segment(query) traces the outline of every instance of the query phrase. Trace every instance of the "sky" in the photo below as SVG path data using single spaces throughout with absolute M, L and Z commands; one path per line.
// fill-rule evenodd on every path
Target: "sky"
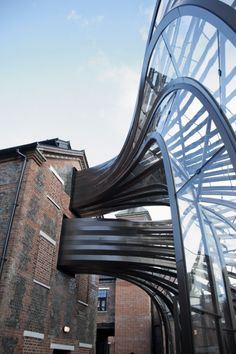
M 0 64 L 0 106 L 1 130 L 0 149 L 58 137 L 63 140 L 70 140 L 73 149 L 78 150 L 84 149 L 90 166 L 96 165 L 116 156 L 122 147 L 131 123 L 137 95 L 147 36 L 156 0 L 14 0 L 0 0 L 0 43 L 1 47 Z

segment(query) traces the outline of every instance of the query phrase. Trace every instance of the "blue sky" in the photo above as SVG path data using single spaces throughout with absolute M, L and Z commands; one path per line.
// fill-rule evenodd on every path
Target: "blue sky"
M 130 125 L 136 99 L 147 35 L 155 2 L 154 0 L 34 0 L 0 0 L 0 43 L 1 47 L 0 66 L 0 103 L 1 131 L 0 148 L 4 148 L 50 138 L 58 137 L 65 140 L 70 140 L 74 149 L 85 149 L 90 166 L 106 161 L 119 153 Z

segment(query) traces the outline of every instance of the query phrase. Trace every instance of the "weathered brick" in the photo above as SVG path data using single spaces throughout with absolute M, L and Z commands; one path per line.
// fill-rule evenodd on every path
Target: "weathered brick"
M 9 305 L 10 311 L 10 315 L 6 322 L 7 327 L 19 328 L 20 326 L 20 314 L 21 314 L 23 298 L 25 293 L 26 287 L 26 282 L 24 278 L 18 275 L 15 279 L 13 286 L 12 297 L 10 301 L 10 307 Z
M 88 280 L 87 295 L 88 306 L 82 309 L 78 301 L 79 283 L 77 279 L 61 272 L 57 268 L 57 256 L 59 248 L 62 221 L 64 213 L 68 217 L 74 217 L 69 209 L 70 199 L 69 194 L 73 166 L 80 170 L 80 156 L 68 158 L 68 150 L 64 158 L 61 150 L 54 153 L 44 148 L 43 153 L 46 159 L 39 162 L 39 158 L 34 158 L 34 151 L 25 152 L 28 158 L 12 225 L 6 257 L 0 282 L 0 325 L 1 329 L 0 354 L 30 354 L 34 353 L 47 354 L 52 354 L 51 343 L 58 343 L 75 345 L 75 354 L 83 353 L 79 345 L 79 340 L 94 345 L 96 329 L 96 301 L 97 295 L 93 285 L 89 286 L 90 277 L 85 276 Z M 23 161 L 17 154 L 7 160 L 0 161 L 0 251 L 3 246 L 10 216 L 13 209 L 13 204 L 22 167 Z M 25 330 L 44 334 L 44 339 L 22 337 Z M 61 183 L 51 171 L 50 166 L 54 168 L 66 183 Z M 40 230 L 57 243 L 55 244 L 40 236 Z M 64 325 L 70 326 L 71 331 L 67 334 L 62 331 Z M 59 205 L 60 210 L 47 198 L 48 194 Z M 94 349 L 86 349 L 84 353 L 94 354 Z M 38 281 L 41 285 L 34 281 Z
M 10 337 L 6 336 L 1 338 L 2 346 L 1 344 L 2 349 L 1 354 L 13 354 L 17 343 L 17 338 L 13 337 Z
M 32 259 L 32 255 L 31 252 L 33 239 L 35 236 L 35 231 L 30 225 L 26 224 L 25 223 L 24 230 L 24 234 L 22 242 L 23 248 L 22 246 L 22 250 L 20 254 L 20 258 L 19 269 L 24 271 L 27 270 L 28 270 L 28 265 L 30 268 L 30 263 Z
M 39 209 L 39 198 L 34 195 L 33 195 L 30 200 L 30 201 L 28 205 L 28 210 L 27 217 L 32 220 L 32 221 L 37 222 L 37 216 Z
M 122 354 L 134 352 L 136 354 L 149 354 L 151 351 L 151 318 L 150 297 L 140 288 L 132 284 L 119 279 L 116 283 L 115 312 L 115 354 Z

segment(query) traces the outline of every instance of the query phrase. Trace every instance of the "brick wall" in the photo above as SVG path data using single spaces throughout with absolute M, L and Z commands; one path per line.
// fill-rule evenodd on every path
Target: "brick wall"
M 82 302 L 82 303 L 86 304 L 88 303 L 88 299 L 89 283 L 89 275 L 82 274 L 77 276 L 78 292 L 78 301 Z
M 24 339 L 23 354 L 33 354 L 31 353 L 37 354 L 41 354 L 43 348 L 43 344 L 42 340 L 36 338 L 32 338 L 26 337 Z
M 115 280 L 101 280 L 102 278 L 101 276 L 99 283 L 99 288 L 107 288 L 108 290 L 107 307 L 107 311 L 98 311 L 97 316 L 97 323 L 98 325 L 104 323 L 114 323 L 115 321 Z
M 0 329 L 0 354 L 38 353 L 45 354 L 52 353 L 51 343 L 56 343 L 75 346 L 74 353 L 94 353 L 93 349 L 79 347 L 79 342 L 92 344 L 94 349 L 95 334 L 95 325 L 97 290 L 96 277 L 87 275 L 87 306 L 81 305 L 78 301 L 79 288 L 81 288 L 79 280 L 57 270 L 57 257 L 59 248 L 61 227 L 63 216 L 74 217 L 69 209 L 72 168 L 81 166 L 78 158 L 67 158 L 43 151 L 47 161 L 40 161 L 34 158 L 34 152 L 30 152 L 25 171 L 10 237 L 7 253 L 7 259 L 4 265 L 1 281 L 0 296 Z M 4 237 L 6 221 L 9 217 L 22 164 L 19 158 L 0 162 L 0 192 L 5 199 L 5 203 L 1 200 L 0 219 L 1 241 Z M 24 330 L 44 336 L 43 339 L 24 336 Z M 63 171 L 64 185 L 50 168 L 52 165 L 58 174 Z M 64 333 L 63 328 L 66 324 L 71 329 L 69 333 Z
M 22 166 L 22 161 L 18 160 L 14 161 L 6 161 L 1 164 L 0 173 L 0 257 L 2 254 L 3 246 L 6 235 L 7 229 L 9 222 L 10 216 L 13 206 L 17 185 L 19 179 Z
M 93 275 L 89 275 L 88 288 L 87 292 L 88 294 L 87 301 L 87 305 L 82 303 L 78 301 L 78 314 L 77 312 L 78 317 L 77 320 L 82 325 L 78 327 L 78 336 L 81 342 L 86 343 L 92 344 L 95 349 L 95 345 L 96 337 L 95 339 L 96 327 L 97 304 L 97 276 Z
M 39 243 L 37 259 L 35 267 L 35 270 L 34 279 L 46 285 L 50 286 L 50 282 L 52 267 L 53 258 L 55 255 L 55 246 L 51 242 L 44 238 L 44 237 L 40 236 Z
M 90 354 L 91 352 L 91 350 L 87 348 L 80 348 L 79 350 L 79 354 Z
M 132 352 L 136 354 L 147 354 L 151 353 L 151 331 L 150 298 L 142 289 L 122 280 L 117 279 L 116 286 L 115 311 L 115 354 L 126 354 Z

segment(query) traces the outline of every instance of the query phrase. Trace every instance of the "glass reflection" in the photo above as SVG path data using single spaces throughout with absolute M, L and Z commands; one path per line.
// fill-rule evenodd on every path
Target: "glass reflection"
M 148 71 L 145 89 L 145 98 L 142 109 L 144 113 L 149 112 L 158 92 L 172 79 L 176 77 L 190 77 L 197 80 L 206 87 L 221 106 L 227 117 L 234 131 L 236 131 L 236 93 L 235 89 L 236 85 L 236 71 L 233 59 L 236 55 L 236 48 L 225 36 L 212 25 L 206 21 L 198 17 L 190 16 L 183 16 L 171 22 L 162 33 L 154 49 Z M 167 11 L 167 5 L 165 10 Z
M 236 8 L 236 4 L 235 0 L 219 0 L 222 2 L 226 3 L 228 5 L 233 6 L 231 7 Z
M 208 273 L 209 271 L 208 267 L 209 259 L 205 247 L 205 243 L 202 231 L 202 227 L 199 222 L 198 211 L 195 202 L 194 194 L 191 188 L 189 186 L 182 195 L 178 197 L 178 201 L 184 245 L 186 265 L 189 283 L 190 300 L 191 306 L 211 312 L 215 312 L 213 305 L 212 291 Z
M 236 69 L 234 61 L 231 59 L 236 57 L 236 48 L 224 35 L 220 33 L 219 36 L 219 44 L 221 67 L 221 93 L 220 102 L 223 109 L 235 133 L 236 133 Z
M 161 0 L 160 3 L 156 19 L 155 23 L 154 28 L 156 28 L 162 19 L 165 15 L 172 7 L 177 1 L 176 0 L 172 0 L 166 1 Z
M 222 149 L 215 157 L 205 168 L 201 176 L 196 179 L 196 182 L 199 186 L 199 200 L 202 206 L 208 212 L 210 212 L 221 220 L 225 228 L 224 233 L 229 226 L 231 229 L 235 229 L 236 225 L 236 175 L 226 150 Z M 218 229 L 219 222 L 216 222 L 215 227 Z
M 152 126 L 153 130 L 157 129 L 165 139 L 169 153 L 175 178 L 176 189 L 178 190 L 197 172 L 201 169 L 201 167 L 217 153 L 223 145 L 222 140 L 211 117 L 200 101 L 189 92 L 182 90 L 178 90 L 175 95 L 171 94 L 171 101 L 169 96 L 166 97 L 164 103 L 166 108 L 164 111 L 162 103 L 156 113 L 154 122 L 156 123 Z M 166 103 L 168 101 L 168 107 Z
M 146 113 L 150 111 L 157 94 L 162 90 L 164 86 L 174 78 L 176 78 L 176 74 L 169 54 L 162 37 L 160 37 L 158 41 L 151 57 L 146 80 L 146 84 L 145 88 L 144 99 L 142 107 L 142 111 Z
M 195 348 L 195 352 L 198 353 L 205 354 L 214 353 L 220 353 L 220 350 L 218 340 L 218 334 L 216 328 L 216 322 L 214 317 L 210 315 L 201 313 L 192 312 L 193 335 Z
M 184 249 L 192 317 L 195 351 L 201 353 L 220 353 L 218 339 L 223 332 L 222 338 L 226 350 L 233 353 L 233 335 L 230 334 L 235 325 L 235 313 L 229 305 L 236 296 L 236 175 L 223 141 L 212 116 L 200 101 L 191 93 L 184 90 L 178 90 L 164 98 L 155 113 L 150 132 L 158 131 L 164 139 L 168 152 L 173 174 L 179 211 Z M 233 58 L 236 58 L 236 47 L 216 27 L 197 16 L 182 16 L 173 21 L 164 29 L 157 42 L 151 58 L 146 78 L 145 91 L 146 97 L 143 102 L 142 113 L 147 117 L 159 94 L 168 82 L 177 77 L 189 77 L 201 83 L 219 104 L 223 110 L 222 119 L 227 119 L 236 133 L 236 71 Z M 161 1 L 159 14 L 157 16 L 156 25 L 174 5 L 178 5 L 178 1 Z M 236 1 L 220 0 L 236 8 Z
M 228 304 L 227 299 L 224 280 L 222 267 L 224 266 L 224 263 L 220 260 L 219 251 L 217 247 L 216 238 L 217 236 L 214 229 L 214 224 L 208 221 L 208 217 L 205 221 L 205 233 L 207 245 L 208 255 L 210 257 L 214 275 L 215 291 L 215 296 L 217 296 L 218 303 L 219 309 L 218 309 L 221 314 L 221 321 L 222 327 L 227 328 L 231 328 L 231 323 Z
M 177 19 L 165 29 L 163 36 L 172 56 L 172 60 L 175 62 L 178 69 L 178 76 L 187 76 L 198 80 L 208 88 L 217 100 L 219 100 L 219 73 L 218 50 L 218 46 L 217 31 L 215 27 L 200 18 L 189 16 L 184 16 Z
M 190 300 L 191 308 L 196 311 L 193 321 L 194 327 L 196 317 L 201 321 L 209 316 L 215 321 L 227 332 L 232 326 L 232 317 L 230 313 L 229 300 L 226 290 L 226 279 L 222 270 L 226 268 L 231 279 L 231 290 L 236 293 L 236 272 L 236 237 L 235 233 L 236 213 L 235 207 L 236 195 L 236 176 L 228 154 L 224 146 L 222 139 L 212 118 L 201 102 L 191 93 L 184 90 L 179 90 L 165 98 L 157 110 L 155 116 L 154 123 L 151 128 L 154 131 L 158 131 L 164 138 L 169 154 L 177 192 L 177 199 L 180 217 Z M 215 328 L 205 328 L 211 338 L 215 337 Z M 206 341 L 206 349 L 202 341 L 203 352 L 207 352 L 207 348 L 210 344 Z M 196 329 L 199 335 L 201 331 L 202 322 Z M 203 340 L 201 332 L 196 343 Z M 217 352 L 218 346 L 213 348 Z M 201 316 L 197 312 L 201 310 Z

